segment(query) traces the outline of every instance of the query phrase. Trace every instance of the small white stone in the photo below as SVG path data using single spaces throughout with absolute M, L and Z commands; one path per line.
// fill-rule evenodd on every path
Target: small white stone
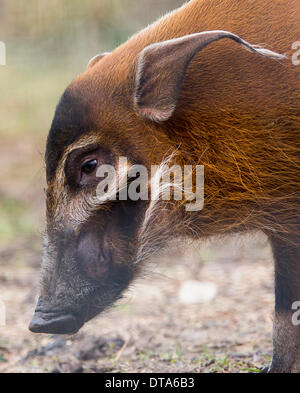
M 179 291 L 179 302 L 186 305 L 189 304 L 205 303 L 209 302 L 214 299 L 217 293 L 217 288 L 215 284 L 210 282 L 202 282 L 194 280 L 188 280 L 183 283 Z

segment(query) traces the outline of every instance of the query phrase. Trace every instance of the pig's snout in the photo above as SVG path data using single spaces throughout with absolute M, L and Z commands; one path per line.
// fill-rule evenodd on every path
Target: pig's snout
M 78 324 L 75 317 L 71 314 L 67 315 L 62 315 L 58 316 L 48 319 L 47 314 L 35 313 L 33 318 L 29 326 L 29 330 L 35 333 L 63 334 L 72 334 L 76 333 L 79 329 Z
M 83 324 L 79 320 L 74 314 L 66 312 L 67 313 L 49 312 L 45 310 L 39 305 L 41 302 L 40 300 L 29 326 L 29 330 L 35 333 L 63 334 L 73 334 L 77 332 Z

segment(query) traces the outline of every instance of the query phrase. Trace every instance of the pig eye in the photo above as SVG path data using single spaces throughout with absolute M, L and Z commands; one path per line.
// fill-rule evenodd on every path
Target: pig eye
M 98 161 L 97 159 L 93 159 L 86 162 L 81 166 L 81 170 L 82 174 L 88 175 L 91 174 L 97 169 L 98 165 Z
M 113 165 L 114 163 L 114 159 L 112 155 L 109 151 L 99 147 L 98 145 L 90 145 L 85 147 L 77 149 L 72 151 L 67 158 L 65 168 L 65 172 L 67 180 L 70 186 L 76 188 L 80 188 L 86 186 L 93 186 L 97 184 L 100 180 L 97 176 L 97 170 L 99 166 L 105 163 Z

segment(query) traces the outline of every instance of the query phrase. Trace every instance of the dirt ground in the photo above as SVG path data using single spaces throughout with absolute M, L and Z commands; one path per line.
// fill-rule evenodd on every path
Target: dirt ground
M 26 244 L 22 245 L 24 251 L 21 257 L 28 262 L 4 264 L 5 259 L 13 260 L 14 250 L 2 250 L 0 269 L 1 298 L 5 301 L 7 316 L 6 326 L 0 327 L 0 372 L 72 372 L 250 372 L 256 372 L 271 359 L 271 334 L 273 299 L 273 275 L 270 249 L 266 240 L 261 234 L 253 237 L 218 240 L 184 252 L 177 249 L 156 261 L 151 273 L 138 281 L 127 293 L 126 297 L 111 310 L 91 321 L 76 335 L 68 336 L 34 335 L 27 330 L 37 295 L 38 285 L 39 250 L 26 249 Z M 217 296 L 210 302 L 186 305 L 181 304 L 178 295 L 182 284 L 190 279 L 213 283 L 217 288 Z

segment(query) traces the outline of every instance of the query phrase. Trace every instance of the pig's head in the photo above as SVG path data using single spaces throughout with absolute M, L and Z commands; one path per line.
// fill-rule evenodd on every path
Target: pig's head
M 253 52 L 270 56 L 271 52 L 256 49 L 231 33 L 216 31 L 196 34 L 147 46 L 136 38 L 114 52 L 93 58 L 85 72 L 77 77 L 66 90 L 58 105 L 48 138 L 45 158 L 47 179 L 46 197 L 47 211 L 47 226 L 44 238 L 44 252 L 41 276 L 41 291 L 34 317 L 30 325 L 30 331 L 62 334 L 76 332 L 86 322 L 114 303 L 121 295 L 141 269 L 143 262 L 154 252 L 164 245 L 169 238 L 177 235 L 178 223 L 182 222 L 183 209 L 172 210 L 172 214 L 168 214 L 168 209 L 157 209 L 157 203 L 150 200 L 110 200 L 105 202 L 97 200 L 96 193 L 97 186 L 101 180 L 97 175 L 99 167 L 108 164 L 116 168 L 116 172 L 119 177 L 121 168 L 117 165 L 119 157 L 126 157 L 129 164 L 141 164 L 150 170 L 150 165 L 159 164 L 178 147 L 167 135 L 168 121 L 173 116 L 176 107 L 179 111 L 178 97 L 188 65 L 196 53 L 212 42 L 224 38 L 231 38 Z

